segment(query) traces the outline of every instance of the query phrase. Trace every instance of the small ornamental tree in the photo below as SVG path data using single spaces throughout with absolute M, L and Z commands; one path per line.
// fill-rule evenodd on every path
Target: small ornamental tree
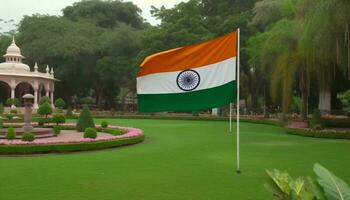
M 87 128 L 95 128 L 95 125 L 89 109 L 88 106 L 84 106 L 83 110 L 82 110 L 78 119 L 78 121 L 76 125 L 76 130 L 80 132 L 84 131 Z
M 60 109 L 63 109 L 64 108 L 66 104 L 64 100 L 62 98 L 58 98 L 55 102 L 55 106 Z
M 9 106 L 16 105 L 14 106 L 19 106 L 19 100 L 16 98 L 8 98 L 6 101 L 6 105 Z
M 16 137 L 16 132 L 14 128 L 13 127 L 9 127 L 11 128 L 8 128 L 6 136 L 6 139 L 11 140 L 15 139 Z
M 50 104 L 46 102 L 44 103 L 43 104 L 39 106 L 39 108 L 37 112 L 39 115 L 45 116 L 46 119 L 48 115 L 51 114 L 52 114 L 52 108 Z
M 40 98 L 39 102 L 39 106 L 44 105 L 42 104 L 46 103 L 50 104 L 51 101 L 49 97 L 45 96 L 44 96 Z
M 66 120 L 64 115 L 63 114 L 59 114 L 58 113 L 54 114 L 52 118 L 52 122 L 57 124 L 58 125 L 64 123 L 65 123 Z

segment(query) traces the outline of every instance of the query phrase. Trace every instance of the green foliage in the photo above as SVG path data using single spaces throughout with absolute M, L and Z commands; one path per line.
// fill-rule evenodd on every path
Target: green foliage
M 47 118 L 39 118 L 38 121 L 38 125 L 42 127 L 46 124 L 51 122 L 51 119 Z
M 61 131 L 61 127 L 59 126 L 53 126 L 53 130 L 55 135 L 59 135 Z
M 313 112 L 312 117 L 310 123 L 310 128 L 314 128 L 316 125 L 317 127 L 317 125 L 322 127 L 321 114 L 321 112 L 317 109 L 316 108 Z
M 16 98 L 8 98 L 6 101 L 6 105 L 9 106 L 13 105 L 18 106 L 20 105 L 20 103 L 18 99 Z
M 310 129 L 306 130 L 304 129 L 290 128 L 286 128 L 286 133 L 296 135 L 304 136 L 308 137 L 323 138 L 342 139 L 350 139 L 350 131 L 332 130 L 326 130 L 328 131 L 322 130 L 322 131 L 315 129 Z
M 268 190 L 272 193 L 275 198 L 282 200 L 294 199 L 297 200 L 338 200 L 345 200 L 350 199 L 350 188 L 344 181 L 337 177 L 331 172 L 319 164 L 317 162 L 314 166 L 314 171 L 317 176 L 317 183 L 310 178 L 304 178 L 300 177 L 294 180 L 287 172 L 281 172 L 276 169 L 272 171 L 266 170 L 269 177 L 269 183 L 265 185 Z
M 8 120 L 12 120 L 14 116 L 13 114 L 9 113 L 7 115 L 6 113 L 6 117 Z
M 125 131 L 119 129 L 105 128 L 102 130 L 100 130 L 106 133 L 108 133 L 114 135 L 121 135 L 125 133 Z
M 108 122 L 106 121 L 102 121 L 101 124 L 102 129 L 103 128 L 107 128 L 108 126 Z
M 84 97 L 80 99 L 79 102 L 80 104 L 84 105 L 88 105 L 93 104 L 94 100 L 92 97 Z
M 81 132 L 85 130 L 87 128 L 95 128 L 95 125 L 89 109 L 87 106 L 84 106 L 83 110 L 81 112 L 76 125 L 76 130 Z
M 343 93 L 338 95 L 338 100 L 339 98 L 344 108 L 350 108 L 350 90 L 347 90 L 347 91 Z
M 318 184 L 322 187 L 326 198 L 332 200 L 346 200 L 350 199 L 350 187 L 342 180 L 336 176 L 331 172 L 319 164 L 317 162 L 314 166 L 314 172 L 315 172 L 317 176 L 317 180 Z
M 51 105 L 47 102 L 44 102 L 44 103 L 40 105 L 38 110 L 37 111 L 38 114 L 43 116 L 44 114 L 47 119 L 47 115 L 52 114 L 52 109 Z
M 73 113 L 71 105 L 70 107 L 69 105 L 66 112 L 66 116 L 73 116 Z
M 60 124 L 65 123 L 66 119 L 64 115 L 62 114 L 57 113 L 55 114 L 54 114 L 51 121 L 54 123 L 58 124 L 56 125 Z
M 11 140 L 15 139 L 16 137 L 16 132 L 14 128 L 12 127 L 11 127 L 7 129 L 6 139 Z
M 55 106 L 58 108 L 63 109 L 65 107 L 66 103 L 65 102 L 62 98 L 58 98 L 55 102 Z
M 93 128 L 86 128 L 84 131 L 84 138 L 91 138 L 95 139 L 97 136 L 97 131 Z
M 27 133 L 23 133 L 22 137 L 22 141 L 29 141 L 30 142 L 35 140 L 35 138 L 34 134 L 33 134 L 29 132 L 25 132 Z
M 265 184 L 266 189 L 270 191 L 277 199 L 284 200 L 290 199 L 303 200 L 312 200 L 316 197 L 315 196 L 311 191 L 311 187 L 312 187 L 308 179 L 302 178 L 300 177 L 296 179 L 294 179 L 286 172 L 282 172 L 276 169 L 272 171 L 266 170 L 266 171 L 269 177 L 269 181 L 268 184 Z
M 4 112 L 4 107 L 2 103 L 0 103 L 0 114 L 3 114 Z
M 48 96 L 44 96 L 40 98 L 39 103 L 39 107 L 42 105 L 47 104 L 45 103 L 50 104 L 51 102 L 51 101 L 49 97 Z
M 15 115 L 16 114 L 19 112 L 15 109 L 11 109 L 10 112 L 10 113 Z

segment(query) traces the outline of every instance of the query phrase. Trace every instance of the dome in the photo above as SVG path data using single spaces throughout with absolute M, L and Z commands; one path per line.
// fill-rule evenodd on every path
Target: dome
M 21 51 L 20 48 L 16 45 L 14 37 L 13 38 L 11 45 L 7 48 L 6 55 L 5 53 L 4 57 L 18 57 L 25 58 L 21 55 Z
M 7 62 L 3 62 L 5 63 L 0 63 L 0 70 L 3 71 L 1 70 L 12 71 L 30 71 L 30 67 L 27 65 L 23 63 L 16 63 L 12 62 L 12 63 Z

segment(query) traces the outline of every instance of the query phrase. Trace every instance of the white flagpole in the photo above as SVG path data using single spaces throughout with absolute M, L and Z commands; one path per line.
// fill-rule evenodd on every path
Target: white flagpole
M 237 145 L 237 167 L 236 172 L 238 173 L 242 172 L 240 170 L 240 127 L 239 122 L 240 104 L 240 92 L 239 87 L 240 89 L 240 30 L 238 27 L 237 32 L 237 50 L 238 48 L 237 55 L 237 96 L 236 104 L 237 110 L 237 127 L 236 139 Z

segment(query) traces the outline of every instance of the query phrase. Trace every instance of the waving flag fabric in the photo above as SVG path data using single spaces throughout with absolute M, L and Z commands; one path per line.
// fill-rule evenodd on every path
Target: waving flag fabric
M 140 112 L 184 111 L 189 111 L 202 110 L 222 106 L 234 101 L 236 97 L 236 76 L 237 32 L 233 32 L 227 35 L 202 43 L 161 52 L 147 57 L 141 65 L 137 78 L 137 84 L 138 104 Z

